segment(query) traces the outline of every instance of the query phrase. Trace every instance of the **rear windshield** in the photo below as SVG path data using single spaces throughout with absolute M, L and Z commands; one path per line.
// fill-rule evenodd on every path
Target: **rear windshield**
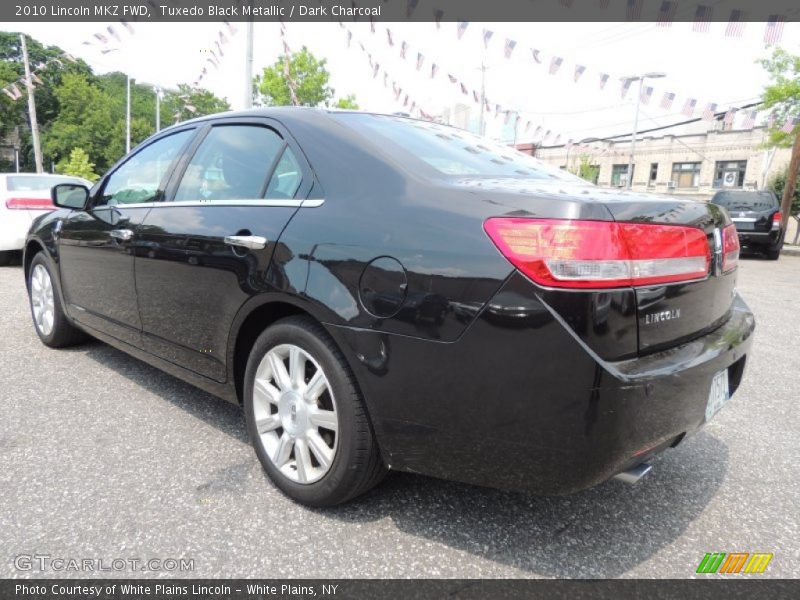
M 25 191 L 48 190 L 55 185 L 63 183 L 85 183 L 79 179 L 62 176 L 18 175 L 11 175 L 6 177 L 7 187 L 7 191 Z
M 428 122 L 393 116 L 343 112 L 334 114 L 335 118 L 357 128 L 381 147 L 390 151 L 398 160 L 412 167 L 421 161 L 442 175 L 459 176 L 502 177 L 551 180 L 563 180 L 587 185 L 587 182 L 567 172 L 545 164 L 531 156 L 522 153 L 509 146 L 498 144 L 460 129 Z
M 770 192 L 764 191 L 742 192 L 717 192 L 712 199 L 712 203 L 722 206 L 730 210 L 746 210 L 761 211 L 774 208 L 777 209 L 779 205 L 776 197 Z

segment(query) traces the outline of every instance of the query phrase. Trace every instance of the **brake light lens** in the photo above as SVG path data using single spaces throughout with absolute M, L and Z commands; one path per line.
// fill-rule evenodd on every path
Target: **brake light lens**
M 5 203 L 7 209 L 15 210 L 32 209 L 50 209 L 55 208 L 50 198 L 8 198 Z
M 733 270 L 737 267 L 740 250 L 740 245 L 738 235 L 734 224 L 723 227 L 722 234 L 723 255 L 722 266 L 723 272 L 728 272 Z
M 685 226 L 591 221 L 513 218 L 489 218 L 484 225 L 485 230 L 500 251 L 512 264 L 538 284 L 551 287 L 591 289 L 660 284 L 698 279 L 708 276 L 710 253 L 707 236 L 701 229 Z
M 780 229 L 782 218 L 782 216 L 780 212 L 776 212 L 773 216 L 772 228 L 773 230 Z

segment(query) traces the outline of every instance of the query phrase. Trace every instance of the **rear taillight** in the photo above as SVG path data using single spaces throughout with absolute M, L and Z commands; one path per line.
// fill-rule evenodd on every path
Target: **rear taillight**
M 780 229 L 782 218 L 782 216 L 780 212 L 777 212 L 773 215 L 772 228 L 774 230 Z
M 728 272 L 733 270 L 737 267 L 740 250 L 740 245 L 738 236 L 735 225 L 731 224 L 723 228 L 722 233 L 723 256 L 722 265 L 723 272 Z
M 504 257 L 539 285 L 564 288 L 605 288 L 668 283 L 703 278 L 708 274 L 710 254 L 707 236 L 701 229 L 685 226 L 590 221 L 514 218 L 489 218 L 483 226 Z
M 51 199 L 47 198 L 10 198 L 5 201 L 6 208 L 14 210 L 17 209 L 50 209 L 54 208 Z

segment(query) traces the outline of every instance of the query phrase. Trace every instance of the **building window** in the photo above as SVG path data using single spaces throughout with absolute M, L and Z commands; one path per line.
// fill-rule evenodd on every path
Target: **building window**
M 699 181 L 701 162 L 687 162 L 685 163 L 673 163 L 672 172 L 672 181 L 675 185 L 675 187 L 682 188 L 699 187 Z
M 628 164 L 614 164 L 612 167 L 611 186 L 627 186 L 627 180 Z M 632 175 L 635 168 L 635 165 L 633 170 L 632 168 Z
M 721 187 L 730 188 L 741 188 L 744 183 L 745 172 L 747 165 L 747 161 L 717 161 L 715 167 L 715 173 L 713 187 L 717 188 Z
M 657 178 L 658 167 L 658 163 L 651 163 L 650 167 L 650 171 L 648 184 L 651 186 L 655 185 Z

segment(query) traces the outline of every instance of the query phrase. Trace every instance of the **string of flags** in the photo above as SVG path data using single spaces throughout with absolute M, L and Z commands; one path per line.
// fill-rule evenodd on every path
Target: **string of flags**
M 204 62 L 201 70 L 198 75 L 193 81 L 192 86 L 197 89 L 210 72 L 209 68 L 218 69 L 224 56 L 224 48 L 238 31 L 228 20 L 222 22 L 223 26 L 216 31 L 207 50 L 209 55 Z
M 26 77 L 23 75 L 13 82 L 9 83 L 0 90 L 5 95 L 13 101 L 15 101 L 23 97 L 23 93 L 19 86 L 21 85 L 24 90 L 27 86 Z M 34 88 L 45 84 L 38 74 L 51 64 L 56 64 L 59 68 L 63 67 L 63 61 L 59 58 L 53 58 L 35 65 L 31 72 L 31 84 Z M 77 59 L 69 53 L 62 53 L 61 58 L 71 62 L 77 62 Z
M 492 104 L 484 94 L 483 101 L 475 89 L 470 90 L 466 84 L 451 72 L 447 72 L 448 79 L 461 93 L 476 104 L 483 104 L 483 109 L 497 117 L 502 114 L 506 125 L 514 118 L 515 128 L 521 121 L 520 113 L 527 112 L 507 108 L 495 103 L 493 112 Z M 658 107 L 663 110 L 671 110 L 678 95 L 672 91 L 664 91 L 660 96 Z M 686 98 L 680 113 L 688 118 L 695 118 L 699 100 L 695 98 Z M 564 68 L 564 57 L 552 55 L 548 63 L 548 74 L 555 76 Z M 654 86 L 644 86 L 638 101 L 648 106 L 656 95 Z M 585 79 L 588 69 L 586 65 L 576 64 L 571 71 L 573 81 L 577 83 Z M 700 115 L 703 120 L 714 121 L 718 103 L 708 102 Z M 503 48 L 503 56 L 509 60 L 518 46 L 517 40 L 506 39 Z M 535 64 L 543 64 L 546 54 L 540 49 L 530 47 L 530 57 Z M 595 75 L 598 88 L 603 91 L 611 77 L 610 73 L 599 72 Z M 755 121 L 758 111 L 751 111 L 743 114 L 742 128 L 753 128 L 749 121 Z M 619 91 L 622 99 L 626 98 L 633 82 L 629 79 L 621 79 Z M 463 20 L 456 25 L 456 36 L 460 41 L 471 24 Z M 494 36 L 494 32 L 484 28 L 481 37 L 484 48 L 488 48 Z M 398 41 L 391 28 L 386 27 L 386 40 L 389 47 L 394 47 Z M 400 57 L 406 59 L 411 47 L 405 40 L 399 40 Z M 416 56 L 416 71 L 422 71 L 426 56 L 422 51 L 417 51 Z M 441 69 L 441 65 L 432 62 L 430 68 L 430 77 L 435 78 Z M 725 124 L 733 127 L 733 120 L 737 113 L 736 109 L 732 109 L 725 114 L 730 122 Z M 529 120 L 524 123 L 524 136 L 530 131 L 532 124 Z M 702 19 L 710 19 L 707 13 L 703 13 Z M 348 40 L 352 40 L 352 32 L 348 31 Z M 375 32 L 374 22 L 370 31 Z
M 368 62 L 373 78 L 378 80 L 378 76 L 382 73 L 382 78 L 383 86 L 388 88 L 390 79 L 392 92 L 396 101 L 400 102 L 402 96 L 402 106 L 407 109 L 409 114 L 418 116 L 423 119 L 429 121 L 435 121 L 434 115 L 424 110 L 407 89 L 400 85 L 396 79 L 392 78 L 390 73 L 375 60 L 362 41 L 358 41 L 358 46 L 363 55 L 367 57 Z M 348 48 L 352 48 L 353 38 L 353 32 L 342 23 L 340 22 L 340 27 L 345 29 L 347 44 Z M 390 46 L 394 45 L 389 32 L 387 42 Z M 436 69 L 432 69 L 432 73 L 431 77 L 435 77 Z M 418 57 L 418 64 L 421 58 Z
M 284 23 L 281 19 L 280 24 L 280 35 L 284 53 L 284 76 L 288 84 L 292 105 L 296 107 L 299 103 L 296 93 L 296 84 L 291 75 L 291 49 L 286 40 L 286 28 Z

